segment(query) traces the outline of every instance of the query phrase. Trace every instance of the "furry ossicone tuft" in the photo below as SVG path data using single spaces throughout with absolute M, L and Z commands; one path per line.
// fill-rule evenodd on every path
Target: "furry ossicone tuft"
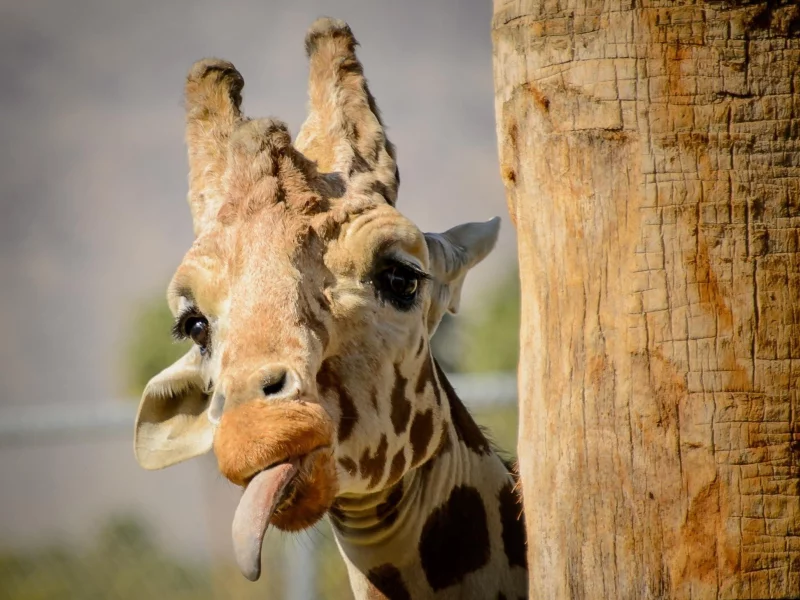
M 306 52 L 309 57 L 317 50 L 318 42 L 324 38 L 343 38 L 352 42 L 351 50 L 357 43 L 351 30 L 347 23 L 341 20 L 328 17 L 320 17 L 310 27 L 306 35 L 305 42 L 305 48 Z
M 186 90 L 187 102 L 194 103 L 203 100 L 210 100 L 210 95 L 221 93 L 228 96 L 234 106 L 240 107 L 242 98 L 241 94 L 244 84 L 243 78 L 233 64 L 221 59 L 209 58 L 194 62 L 187 76 L 187 85 Z M 204 98 L 194 97 L 198 93 L 205 94 Z

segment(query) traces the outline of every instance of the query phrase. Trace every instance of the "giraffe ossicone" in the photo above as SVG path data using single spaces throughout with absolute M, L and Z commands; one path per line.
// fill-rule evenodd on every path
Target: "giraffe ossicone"
M 194 64 L 186 80 L 186 136 L 189 160 L 189 200 L 196 237 L 169 285 L 167 299 L 175 316 L 174 335 L 195 341 L 189 353 L 152 379 L 144 391 L 135 426 L 134 454 L 143 467 L 156 470 L 213 450 L 222 475 L 245 489 L 232 523 L 236 558 L 246 577 L 259 578 L 261 542 L 268 524 L 286 531 L 302 530 L 328 514 L 357 598 L 522 598 L 527 592 L 525 533 L 514 479 L 464 407 L 431 354 L 429 340 L 445 312 L 457 312 L 465 274 L 494 248 L 500 219 L 460 225 L 440 234 L 424 234 L 395 208 L 399 181 L 395 154 L 355 53 L 356 41 L 345 22 L 319 18 L 305 36 L 309 63 L 309 115 L 293 144 L 286 125 L 274 119 L 248 119 L 241 111 L 243 79 L 231 63 L 210 58 Z

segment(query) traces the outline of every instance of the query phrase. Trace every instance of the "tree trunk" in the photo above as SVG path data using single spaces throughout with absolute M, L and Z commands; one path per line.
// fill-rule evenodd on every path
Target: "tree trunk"
M 800 10 L 796 2 L 731 0 L 495 0 L 493 29 L 497 124 L 501 168 L 511 214 L 518 231 L 522 294 L 519 455 L 528 530 L 531 598 L 800 598 L 800 132 Z

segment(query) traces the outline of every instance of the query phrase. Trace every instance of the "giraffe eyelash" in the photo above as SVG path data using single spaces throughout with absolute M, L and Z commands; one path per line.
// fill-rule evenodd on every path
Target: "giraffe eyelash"
M 432 277 L 427 273 L 414 264 L 400 260 L 393 260 L 396 264 L 405 268 L 412 272 L 419 278 L 420 282 L 423 282 L 431 279 Z
M 417 265 L 411 262 L 401 258 L 393 256 L 388 256 L 381 261 L 379 271 L 392 266 L 400 267 L 408 270 L 415 274 L 421 282 L 432 279 L 432 276 L 423 270 Z

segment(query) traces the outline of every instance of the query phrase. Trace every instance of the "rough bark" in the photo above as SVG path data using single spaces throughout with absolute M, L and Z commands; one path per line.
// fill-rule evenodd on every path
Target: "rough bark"
M 610 0 L 495 0 L 493 28 L 497 126 L 501 167 L 511 215 L 518 229 L 522 295 L 520 464 L 528 528 L 531 598 L 800 598 L 800 125 L 800 9 L 797 2 Z

